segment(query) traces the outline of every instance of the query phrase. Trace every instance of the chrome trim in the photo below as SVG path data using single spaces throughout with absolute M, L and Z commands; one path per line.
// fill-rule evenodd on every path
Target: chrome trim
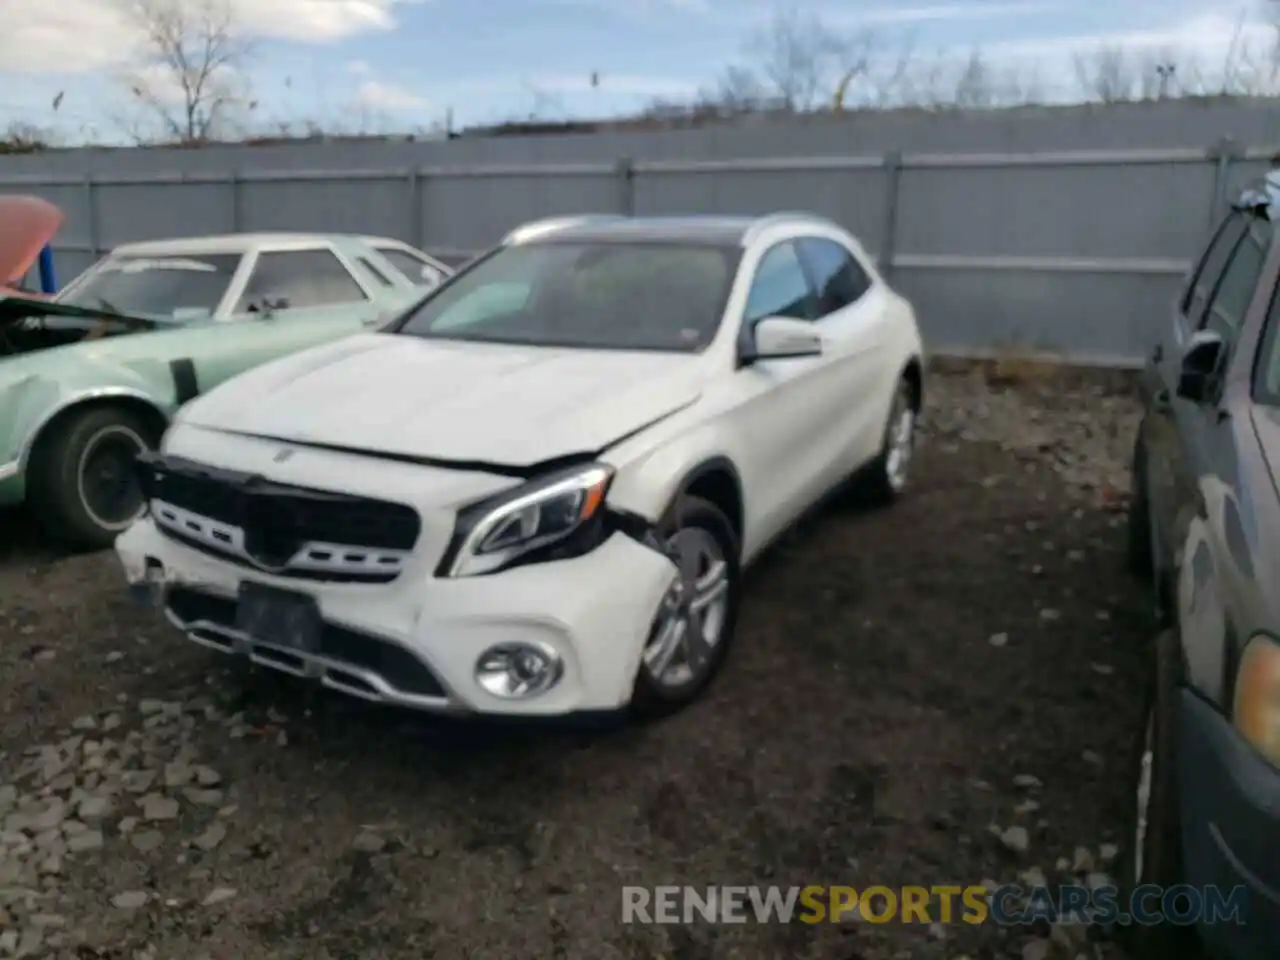
M 0 481 L 6 481 L 21 474 L 22 470 L 19 461 L 15 460 L 0 465 Z
M 260 570 L 276 575 L 287 575 L 292 572 L 344 574 L 383 574 L 395 577 L 402 572 L 411 555 L 411 551 L 371 549 L 353 545 L 308 541 L 281 567 L 266 566 L 249 554 L 245 546 L 245 534 L 243 528 L 212 519 L 158 499 L 150 501 L 151 516 L 159 529 L 171 531 L 225 555 L 231 555 Z
M 239 631 L 205 620 L 183 622 L 165 602 L 164 614 L 169 623 L 198 645 L 225 654 L 245 656 L 253 663 L 301 678 L 317 681 L 330 689 L 371 702 L 433 712 L 466 712 L 466 708 L 458 701 L 448 695 L 446 686 L 433 669 L 432 674 L 446 692 L 446 696 L 430 696 L 400 692 L 377 674 L 365 668 L 317 654 L 305 653 L 251 638 Z M 368 684 L 369 690 L 342 681 L 341 673 Z M 301 662 L 302 670 L 292 666 L 290 660 Z
M 20 444 L 17 463 L 19 471 L 25 471 L 36 440 L 43 429 L 56 417 L 63 412 L 79 404 L 101 399 L 132 399 L 142 401 L 148 405 L 168 423 L 171 417 L 151 396 L 137 389 L 121 387 L 107 387 L 86 390 L 71 396 L 47 411 L 37 422 Z

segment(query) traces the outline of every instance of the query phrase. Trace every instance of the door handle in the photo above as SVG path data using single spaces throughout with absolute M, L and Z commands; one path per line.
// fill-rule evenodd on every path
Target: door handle
M 1171 394 L 1167 388 L 1161 388 L 1152 396 L 1151 406 L 1153 410 L 1158 413 L 1167 413 L 1172 409 Z

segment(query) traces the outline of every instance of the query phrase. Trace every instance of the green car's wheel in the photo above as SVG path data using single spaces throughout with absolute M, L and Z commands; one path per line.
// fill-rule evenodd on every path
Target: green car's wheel
M 142 497 L 133 466 L 138 453 L 153 447 L 156 441 L 147 423 L 126 408 L 101 405 L 73 413 L 56 425 L 38 440 L 28 473 L 28 497 L 38 517 L 52 535 L 81 548 L 99 549 L 111 546 L 117 536 L 135 520 L 143 508 Z

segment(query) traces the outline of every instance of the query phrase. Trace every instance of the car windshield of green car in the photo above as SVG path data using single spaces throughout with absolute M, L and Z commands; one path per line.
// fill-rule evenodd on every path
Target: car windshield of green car
M 241 260 L 241 254 L 214 254 L 194 256 L 112 256 L 75 282 L 58 298 L 60 302 L 92 309 L 101 309 L 116 313 L 190 321 L 212 317 L 223 300 Z M 58 320 L 57 326 L 79 321 Z

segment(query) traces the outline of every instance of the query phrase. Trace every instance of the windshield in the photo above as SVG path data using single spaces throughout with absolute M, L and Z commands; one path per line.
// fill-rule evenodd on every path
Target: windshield
M 221 302 L 241 259 L 241 254 L 217 254 L 187 257 L 169 256 L 151 257 L 113 255 L 67 290 L 58 300 L 63 303 L 127 314 L 166 317 L 178 320 L 197 320 L 211 317 Z
M 707 347 L 718 329 L 740 253 L 737 248 L 675 243 L 545 243 L 505 248 L 451 281 L 417 308 L 401 326 L 398 332 L 415 336 L 526 345 L 697 352 Z

